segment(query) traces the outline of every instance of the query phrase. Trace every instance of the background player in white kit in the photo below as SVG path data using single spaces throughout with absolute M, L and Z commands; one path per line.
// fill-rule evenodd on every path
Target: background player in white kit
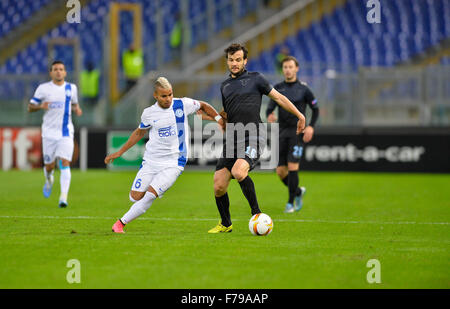
M 63 61 L 54 61 L 50 68 L 50 73 L 51 81 L 39 85 L 29 103 L 28 108 L 28 112 L 36 112 L 40 110 L 44 110 L 42 129 L 42 141 L 44 164 L 45 183 L 43 189 L 44 197 L 48 198 L 51 193 L 54 179 L 53 175 L 55 166 L 56 158 L 60 158 L 60 187 L 61 191 L 59 201 L 59 207 L 63 208 L 68 206 L 67 198 L 69 190 L 71 178 L 70 163 L 71 163 L 74 147 L 74 129 L 71 116 L 73 111 L 78 116 L 82 116 L 82 111 L 78 103 L 77 94 L 77 88 L 75 84 L 65 82 L 65 78 L 67 74 Z
M 213 107 L 207 103 L 187 98 L 173 98 L 172 86 L 166 78 L 161 77 L 156 80 L 154 87 L 154 97 L 157 102 L 143 111 L 140 125 L 131 135 L 127 141 L 118 152 L 108 155 L 105 159 L 106 165 L 119 157 L 138 142 L 149 129 L 149 140 L 146 145 L 146 150 L 144 154 L 142 165 L 135 178 L 130 193 L 130 200 L 134 203 L 126 214 L 113 225 L 112 231 L 116 233 L 124 233 L 123 227 L 130 222 L 146 212 L 157 197 L 161 198 L 164 194 L 174 183 L 183 170 L 188 158 L 189 129 L 187 121 L 187 116 L 200 110 L 217 121 L 223 130 L 225 126 L 225 122 Z

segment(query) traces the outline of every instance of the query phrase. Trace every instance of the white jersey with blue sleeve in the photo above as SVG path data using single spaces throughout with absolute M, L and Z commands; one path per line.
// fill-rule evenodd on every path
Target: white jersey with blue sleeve
M 157 103 L 148 108 L 143 111 L 139 128 L 149 130 L 149 140 L 146 145 L 146 149 L 144 155 L 145 164 L 156 167 L 176 167 L 183 169 L 187 162 L 189 150 L 190 135 L 187 116 L 197 112 L 200 107 L 200 102 L 189 98 L 174 98 L 170 107 L 166 109 L 163 108 Z
M 62 137 L 69 137 L 73 138 L 74 129 L 71 116 L 72 114 L 72 104 L 78 104 L 77 92 L 77 88 L 75 84 L 64 82 L 62 86 L 57 85 L 52 81 L 38 85 L 33 97 L 30 101 L 31 104 L 40 104 L 44 102 L 49 102 L 49 109 L 44 112 L 42 127 L 42 137 L 54 139 L 58 139 Z

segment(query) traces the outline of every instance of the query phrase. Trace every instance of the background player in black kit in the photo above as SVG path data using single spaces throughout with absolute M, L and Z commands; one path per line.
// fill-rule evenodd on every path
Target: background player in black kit
M 314 127 L 319 115 L 319 110 L 316 99 L 311 91 L 306 84 L 297 79 L 297 75 L 299 68 L 299 64 L 295 57 L 289 56 L 282 61 L 282 69 L 285 80 L 274 86 L 277 90 L 291 100 L 301 113 L 305 115 L 306 106 L 310 107 L 312 111 L 312 116 L 309 124 L 301 135 L 296 135 L 296 118 L 290 114 L 281 109 L 279 111 L 279 123 L 280 127 L 279 138 L 279 162 L 276 172 L 284 184 L 288 187 L 289 195 L 288 203 L 286 205 L 285 212 L 290 213 L 298 211 L 302 208 L 302 197 L 306 190 L 303 186 L 299 188 L 299 181 L 298 172 L 304 144 L 310 142 L 314 133 Z M 268 122 L 275 122 L 276 118 L 274 111 L 277 106 L 276 102 L 270 101 L 266 113 Z
M 271 86 L 264 76 L 256 72 L 249 72 L 244 68 L 247 62 L 248 50 L 240 44 L 232 44 L 225 51 L 230 77 L 221 84 L 222 102 L 224 110 L 223 116 L 227 121 L 226 136 L 222 156 L 218 161 L 214 178 L 214 190 L 216 202 L 221 219 L 217 226 L 207 232 L 212 233 L 232 232 L 232 224 L 229 209 L 229 201 L 227 190 L 230 181 L 233 177 L 238 181 L 243 193 L 250 205 L 252 215 L 256 214 L 261 212 L 257 201 L 254 183 L 248 175 L 249 171 L 253 169 L 258 161 L 261 151 L 260 146 L 264 139 L 257 128 L 261 122 L 260 114 L 262 95 L 268 95 L 271 99 L 289 112 L 295 115 L 296 121 L 296 133 L 300 134 L 303 130 L 305 125 L 305 117 L 287 98 Z M 243 125 L 251 129 L 241 133 Z M 238 125 L 242 125 L 239 130 Z

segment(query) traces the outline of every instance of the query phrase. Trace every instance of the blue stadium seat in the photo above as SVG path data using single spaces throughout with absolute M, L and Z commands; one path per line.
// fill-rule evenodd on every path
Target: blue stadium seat
M 18 26 L 23 23 L 42 7 L 51 1 L 49 0 L 36 0 L 32 1 L 18 0 L 2 0 L 0 3 L 0 38 L 4 36 Z
M 359 0 L 348 0 L 343 6 L 301 31 L 295 36 L 295 40 L 288 38 L 282 43 L 291 49 L 296 48 L 291 53 L 308 62 L 314 61 L 325 62 L 328 66 L 335 62 L 355 68 L 359 66 L 391 66 L 410 59 L 415 55 L 423 52 L 432 46 L 438 44 L 442 39 L 450 37 L 450 0 L 409 0 L 387 1 L 382 5 L 382 22 L 378 24 L 369 24 L 365 19 L 367 13 L 366 2 Z
M 330 66 L 335 63 L 355 68 L 359 65 L 375 66 L 393 66 L 414 56 L 450 37 L 450 0 L 406 0 L 386 1 L 382 3 L 382 24 L 368 24 L 365 19 L 367 11 L 365 0 L 348 0 L 345 4 L 306 28 L 282 42 L 303 62 L 319 62 Z M 109 11 L 109 6 L 112 0 L 94 0 L 82 8 L 83 23 L 79 24 L 70 24 L 64 23 L 53 29 L 21 52 L 9 59 L 0 69 L 2 73 L 35 72 L 47 72 L 47 43 L 49 39 L 60 36 L 67 37 L 79 37 L 84 57 L 100 63 L 103 53 L 104 20 Z M 170 0 L 162 1 L 162 7 L 157 9 L 155 0 L 117 0 L 121 2 L 141 2 L 143 9 L 143 30 L 144 54 L 148 56 L 146 62 L 148 70 L 155 62 L 153 50 L 155 45 L 156 27 L 154 12 L 158 9 L 162 9 L 163 13 L 165 40 L 164 45 L 166 62 L 171 60 L 169 35 L 175 23 L 174 16 L 180 9 L 181 0 Z M 26 1 L 22 0 L 2 0 L 0 4 L 0 37 L 11 30 L 51 0 Z M 189 0 L 189 17 L 191 24 L 191 47 L 208 39 L 208 35 L 206 19 L 199 19 L 207 10 L 208 0 Z M 231 25 L 231 0 L 214 0 L 214 4 L 221 5 L 214 13 L 214 31 L 218 32 Z M 249 67 L 267 71 L 275 70 L 273 59 L 281 46 L 277 45 L 270 51 L 252 59 L 249 63 Z M 124 50 L 132 40 L 131 14 L 121 13 L 121 27 L 120 50 Z M 239 17 L 251 13 L 257 4 L 257 0 L 239 0 Z M 60 55 L 70 61 L 71 53 Z M 311 75 L 322 70 L 311 69 Z
M 225 28 L 231 26 L 232 22 L 232 4 L 230 0 L 215 0 L 216 5 L 217 5 L 215 13 L 215 21 L 216 23 L 214 27 L 214 31 L 219 32 Z

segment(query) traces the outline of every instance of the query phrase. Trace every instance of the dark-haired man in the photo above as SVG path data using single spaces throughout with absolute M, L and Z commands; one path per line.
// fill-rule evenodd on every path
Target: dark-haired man
M 276 171 L 279 177 L 288 188 L 289 196 L 285 211 L 287 213 L 298 211 L 302 208 L 302 197 L 306 190 L 304 187 L 299 187 L 299 181 L 298 172 L 301 158 L 303 151 L 304 143 L 308 143 L 313 138 L 314 132 L 314 127 L 319 115 L 319 110 L 316 99 L 307 85 L 297 79 L 297 74 L 299 70 L 299 64 L 296 58 L 291 56 L 287 56 L 282 61 L 282 69 L 285 80 L 274 87 L 276 89 L 290 99 L 301 113 L 305 114 L 306 106 L 310 107 L 312 111 L 312 117 L 309 124 L 300 136 L 296 134 L 296 118 L 279 108 L 279 123 L 280 127 L 279 138 L 279 163 Z M 266 113 L 268 122 L 275 122 L 276 118 L 274 111 L 277 106 L 276 101 L 270 101 Z
M 39 85 L 29 103 L 28 108 L 28 112 L 36 112 L 40 110 L 44 111 L 42 127 L 42 145 L 43 151 L 45 183 L 43 189 L 43 194 L 46 199 L 50 196 L 54 179 L 53 174 L 55 166 L 56 158 L 60 158 L 60 189 L 59 208 L 65 208 L 68 204 L 67 200 L 71 179 L 70 164 L 72 160 L 74 145 L 74 128 L 71 117 L 73 111 L 78 116 L 82 116 L 82 111 L 78 103 L 77 92 L 77 88 L 75 84 L 65 82 L 65 78 L 67 74 L 63 61 L 54 61 L 50 68 L 50 73 L 51 81 Z
M 303 131 L 305 123 L 305 118 L 291 102 L 283 95 L 273 88 L 263 75 L 257 72 L 248 72 L 245 68 L 248 58 L 248 50 L 240 44 L 231 44 L 225 51 L 225 56 L 230 73 L 228 79 L 223 82 L 221 86 L 222 102 L 227 121 L 226 136 L 224 141 L 222 157 L 218 161 L 214 178 L 214 191 L 216 202 L 221 219 L 217 226 L 207 232 L 212 233 L 232 232 L 232 224 L 229 209 L 229 200 L 227 191 L 230 180 L 234 178 L 238 181 L 244 195 L 250 205 L 252 216 L 261 212 L 257 200 L 254 183 L 248 174 L 256 165 L 261 153 L 261 147 L 264 142 L 263 132 L 259 132 L 260 114 L 262 95 L 266 95 L 297 118 L 297 135 Z

